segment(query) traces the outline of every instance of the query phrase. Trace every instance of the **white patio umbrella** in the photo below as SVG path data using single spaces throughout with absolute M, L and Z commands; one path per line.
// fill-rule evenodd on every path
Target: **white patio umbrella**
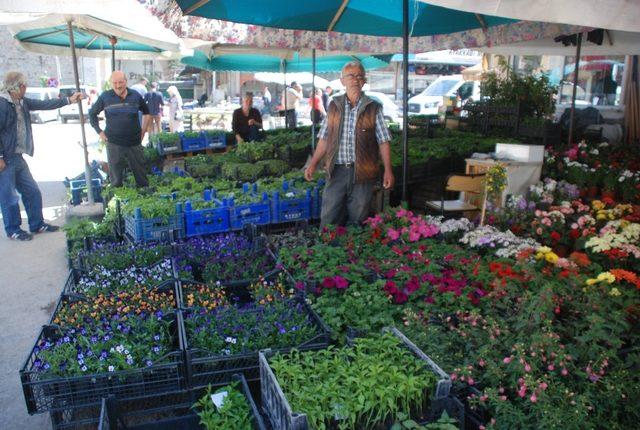
M 77 62 L 76 37 L 83 55 L 94 56 L 111 55 L 113 61 L 116 50 L 123 50 L 127 57 L 143 58 L 148 55 L 171 57 L 167 52 L 174 52 L 180 54 L 181 42 L 174 33 L 164 28 L 160 22 L 135 0 L 11 0 L 3 2 L 0 23 L 8 24 L 11 32 L 24 48 L 37 52 L 56 55 L 72 53 L 76 90 L 80 91 Z M 78 104 L 85 163 L 85 176 L 89 203 L 94 204 L 85 130 L 85 118 L 80 100 Z

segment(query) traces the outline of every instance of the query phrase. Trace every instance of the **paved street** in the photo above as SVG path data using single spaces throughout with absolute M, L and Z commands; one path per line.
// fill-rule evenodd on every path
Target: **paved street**
M 39 234 L 30 242 L 14 242 L 6 238 L 3 231 L 0 235 L 0 259 L 2 265 L 0 283 L 0 430 L 38 430 L 51 428 L 48 414 L 28 416 L 20 381 L 19 370 L 33 345 L 41 325 L 47 323 L 67 275 L 65 239 L 63 232 Z M 26 157 L 34 177 L 39 183 L 43 195 L 45 221 L 61 226 L 64 221 L 63 209 L 67 198 L 66 191 L 61 181 L 67 176 L 74 176 L 83 171 L 83 152 L 79 144 L 81 136 L 79 123 L 61 124 L 54 121 L 43 125 L 37 124 L 33 126 L 35 145 L 35 158 Z M 91 146 L 90 159 L 107 157 L 98 153 L 95 132 L 87 125 L 86 130 L 88 141 L 95 143 Z M 26 217 L 23 211 L 23 229 L 27 230 Z

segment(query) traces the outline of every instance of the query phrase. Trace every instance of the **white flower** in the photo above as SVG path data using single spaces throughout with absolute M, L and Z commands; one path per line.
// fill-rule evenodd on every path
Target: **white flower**
M 108 366 L 108 370 L 109 372 L 113 372 L 115 371 L 115 367 L 113 365 L 109 365 L 111 366 Z

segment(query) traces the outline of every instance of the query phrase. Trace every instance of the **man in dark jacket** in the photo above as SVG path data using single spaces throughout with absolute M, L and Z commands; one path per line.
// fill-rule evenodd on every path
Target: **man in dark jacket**
M 382 181 L 384 188 L 389 189 L 394 185 L 394 176 L 392 172 L 390 150 L 390 135 L 382 113 L 382 106 L 362 92 L 362 88 L 366 81 L 365 71 L 360 62 L 352 61 L 343 66 L 341 81 L 346 90 L 346 94 L 334 97 L 318 134 L 319 142 L 305 172 L 305 179 L 311 180 L 319 162 L 324 158 L 324 165 L 327 175 L 327 181 L 323 194 L 321 214 L 321 225 L 334 224 L 359 224 L 366 218 L 372 195 L 373 185 L 379 178 L 381 160 L 384 168 Z
M 148 130 L 150 136 L 162 132 L 162 108 L 164 104 L 164 100 L 162 94 L 158 90 L 158 83 L 154 81 L 151 85 L 151 90 L 144 95 L 144 99 L 147 105 L 151 119 L 150 130 Z
M 138 92 L 127 87 L 127 81 L 125 75 L 122 71 L 114 71 L 111 76 L 111 84 L 113 89 L 102 93 L 90 110 L 89 115 L 91 125 L 99 135 L 101 140 L 106 142 L 110 181 L 114 187 L 122 187 L 125 162 L 129 166 L 134 176 L 138 187 L 146 187 L 148 183 L 145 168 L 144 150 L 141 143 L 149 126 L 150 120 L 149 110 L 143 98 Z M 103 131 L 99 126 L 98 114 L 104 110 L 105 112 L 106 127 Z M 143 116 L 142 128 L 138 119 L 138 112 L 142 112 Z
M 37 100 L 24 97 L 26 90 L 26 79 L 21 72 L 8 72 L 4 79 L 3 91 L 0 95 L 0 205 L 2 212 L 5 231 L 9 239 L 25 241 L 32 239 L 32 235 L 20 229 L 22 221 L 20 213 L 18 192 L 20 193 L 28 218 L 30 233 L 52 232 L 57 231 L 59 227 L 45 223 L 42 211 L 42 196 L 37 184 L 33 178 L 26 162 L 23 158 L 23 154 L 33 156 L 34 147 L 30 116 L 30 111 L 56 109 L 82 99 L 82 94 L 78 92 L 69 97 L 50 100 Z

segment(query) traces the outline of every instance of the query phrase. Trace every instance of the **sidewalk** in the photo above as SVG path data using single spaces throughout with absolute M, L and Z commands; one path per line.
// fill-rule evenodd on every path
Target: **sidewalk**
M 49 414 L 28 415 L 21 386 L 19 371 L 35 342 L 41 326 L 47 323 L 67 275 L 66 248 L 64 232 L 38 234 L 30 242 L 19 242 L 8 240 L 3 231 L 0 235 L 0 259 L 3 268 L 0 277 L 0 350 L 0 430 L 38 430 L 51 428 Z M 44 214 L 46 221 L 56 225 L 63 225 L 64 219 L 61 209 L 66 201 L 66 190 L 61 182 L 39 182 L 43 197 L 45 210 Z M 28 230 L 26 223 L 26 215 L 23 214 L 23 229 Z

